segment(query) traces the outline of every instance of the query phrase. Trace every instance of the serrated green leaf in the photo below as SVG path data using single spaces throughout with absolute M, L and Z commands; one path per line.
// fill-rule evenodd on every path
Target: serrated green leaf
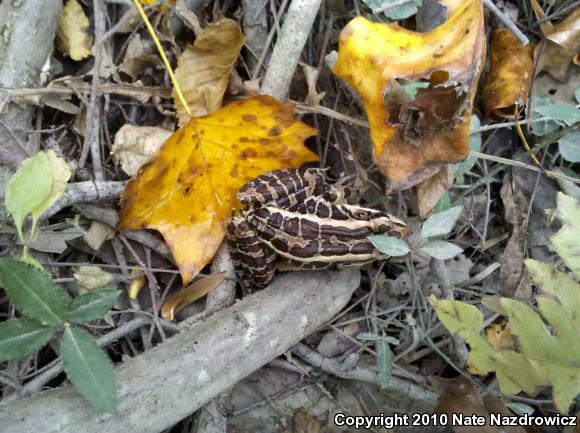
M 67 376 L 78 391 L 84 397 L 96 407 L 107 412 L 115 414 L 117 410 L 117 403 L 115 393 L 112 365 L 105 352 L 99 347 L 91 336 L 73 327 L 66 327 L 61 343 L 61 356 Z
M 46 151 L 46 156 L 48 160 L 50 173 L 52 180 L 49 193 L 43 201 L 31 211 L 32 217 L 36 220 L 62 196 L 66 189 L 67 183 L 71 176 L 71 172 L 70 168 L 64 159 L 57 156 L 53 150 L 50 149 Z
M 461 214 L 463 209 L 462 206 L 455 206 L 445 211 L 433 215 L 424 222 L 421 231 L 421 233 L 424 238 L 429 238 L 435 236 L 445 235 L 451 232 Z
M 580 277 L 580 201 L 559 192 L 557 195 L 557 217 L 562 220 L 563 225 L 560 231 L 550 238 L 556 251 L 566 264 L 576 275 Z
M 56 326 L 62 324 L 66 318 L 66 314 L 68 302 L 58 287 L 54 283 L 46 272 L 24 263 L 5 258 L 0 258 L 0 284 L 5 290 L 11 301 L 28 317 L 48 326 Z
M 4 322 L 0 323 L 0 362 L 16 359 L 35 352 L 45 345 L 52 337 L 55 329 L 44 326 L 38 322 L 28 319 L 22 318 L 20 319 L 11 319 Z
M 52 182 L 52 178 L 50 164 L 48 157 L 44 152 L 40 152 L 32 157 L 24 161 L 17 171 L 10 177 L 6 183 L 5 200 L 5 205 L 14 220 L 20 239 L 24 240 L 22 231 L 24 219 L 36 208 L 44 202 L 50 193 Z
M 410 249 L 408 245 L 405 241 L 398 238 L 388 236 L 380 235 L 372 235 L 368 238 L 373 245 L 378 250 L 382 253 L 390 256 L 397 257 L 403 256 L 409 253 Z
M 473 156 L 469 156 L 468 158 L 461 162 L 454 165 L 454 177 L 461 177 L 466 173 L 471 170 L 476 163 L 477 157 Z M 469 138 L 470 150 L 478 152 L 481 150 L 482 139 L 481 138 L 481 133 L 472 133 Z M 480 119 L 474 114 L 471 121 L 471 131 L 472 131 L 480 127 Z
M 393 355 L 386 341 L 382 340 L 378 340 L 376 343 L 377 359 L 377 365 L 378 373 L 377 378 L 378 384 L 381 388 L 385 388 L 388 384 L 390 380 L 392 372 L 392 365 Z
M 97 319 L 101 317 L 111 309 L 121 292 L 113 289 L 101 289 L 77 297 L 70 305 L 67 314 L 67 320 L 72 322 L 81 323 Z
M 432 257 L 441 260 L 445 260 L 450 259 L 462 253 L 464 251 L 456 245 L 446 241 L 434 240 L 436 241 L 429 241 L 422 245 L 419 249 L 424 252 L 428 254 Z
M 576 130 L 568 133 L 563 136 L 558 140 L 560 153 L 564 159 L 568 161 L 573 163 L 580 162 L 580 131 Z
M 563 122 L 567 125 L 571 125 L 579 121 L 580 121 L 580 110 L 572 105 L 561 103 L 556 103 L 554 104 L 549 104 L 535 107 L 534 111 L 544 116 L 550 117 L 555 120 Z

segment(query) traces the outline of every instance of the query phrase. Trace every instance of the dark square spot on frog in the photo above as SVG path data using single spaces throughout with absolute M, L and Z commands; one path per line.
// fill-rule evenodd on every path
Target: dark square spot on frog
M 300 224 L 300 219 L 297 217 L 293 218 L 286 218 L 283 223 L 282 229 L 284 233 L 288 234 L 289 236 L 298 237 Z
M 268 135 L 271 137 L 279 136 L 281 132 L 280 126 L 276 125 L 268 131 Z
M 299 246 L 295 246 L 290 249 L 290 254 L 296 257 L 301 258 L 307 258 L 312 257 L 318 255 L 319 251 L 319 246 L 318 241 L 312 241 L 307 243 L 304 247 Z
M 271 241 L 272 246 L 278 251 L 285 252 L 289 251 L 288 250 L 288 240 L 279 236 Z
M 254 115 L 249 114 L 245 114 L 242 116 L 242 120 L 246 122 L 255 122 L 257 121 L 257 117 Z

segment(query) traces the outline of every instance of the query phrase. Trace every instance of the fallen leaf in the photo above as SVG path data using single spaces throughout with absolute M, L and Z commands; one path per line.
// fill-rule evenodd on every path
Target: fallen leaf
M 534 46 L 530 44 L 522 45 L 510 30 L 503 28 L 493 31 L 491 36 L 490 59 L 490 69 L 486 76 L 482 97 L 482 101 L 485 113 L 492 121 L 497 121 L 514 118 L 516 102 L 523 108 L 527 100 L 534 68 L 533 58 Z
M 120 212 L 119 230 L 151 228 L 160 231 L 168 244 L 180 270 L 185 285 L 212 259 L 225 234 L 227 220 L 240 205 L 236 198 L 237 190 L 248 181 L 267 171 L 283 168 L 297 167 L 306 162 L 319 160 L 316 155 L 303 146 L 303 141 L 308 137 L 314 135 L 316 130 L 293 118 L 292 105 L 279 103 L 273 97 L 261 96 L 228 105 L 212 115 L 192 119 L 188 125 L 174 133 L 165 143 L 155 160 L 141 168 L 139 175 L 128 183 L 123 195 L 123 206 Z
M 432 174 L 435 170 L 429 170 L 429 164 L 458 162 L 466 158 L 469 152 L 469 137 L 472 106 L 478 80 L 485 56 L 485 40 L 482 5 L 480 0 L 457 2 L 449 0 L 442 3 L 448 7 L 449 18 L 444 24 L 426 33 L 413 32 L 394 24 L 373 23 L 362 17 L 355 18 L 342 30 L 339 41 L 339 58 L 332 71 L 355 88 L 361 96 L 367 113 L 374 145 L 373 158 L 382 173 L 390 179 L 392 189 L 409 188 Z M 414 95 L 408 91 L 410 85 L 417 91 Z
M 34 249 L 34 250 L 59 254 L 63 252 L 67 249 L 66 241 L 78 238 L 84 235 L 73 227 L 59 231 L 37 231 L 34 236 L 34 238 L 30 244 L 30 248 Z
M 177 314 L 181 309 L 206 295 L 220 284 L 225 278 L 226 272 L 219 273 L 210 275 L 194 282 L 168 298 L 163 305 L 161 311 L 161 316 L 167 320 L 174 320 L 175 314 Z
M 223 18 L 216 22 L 209 24 L 196 39 L 194 44 L 186 49 L 179 58 L 175 74 L 178 83 L 188 105 L 192 116 L 196 117 L 206 115 L 214 112 L 220 108 L 230 75 L 245 40 L 237 22 L 230 19 Z M 180 103 L 174 88 L 172 94 L 178 117 L 180 127 L 186 124 L 191 117 Z
M 450 417 L 457 414 L 463 414 L 468 416 L 473 415 L 486 418 L 486 422 L 484 426 L 480 426 L 454 425 L 453 430 L 456 433 L 467 433 L 471 432 L 484 433 L 526 433 L 526 430 L 520 426 L 497 426 L 491 425 L 491 414 L 500 414 L 509 416 L 513 416 L 513 413 L 507 409 L 501 401 L 489 394 L 483 394 L 478 391 L 469 380 L 461 376 L 451 379 L 437 379 L 439 386 L 443 388 L 433 413 L 446 414 Z
M 580 9 L 578 8 L 565 19 L 555 27 L 537 47 L 535 53 L 537 60 L 537 72 L 545 71 L 555 78 L 562 82 L 566 82 L 566 73 L 569 66 L 572 61 L 577 62 L 577 57 L 580 50 Z
M 67 56 L 76 61 L 82 60 L 90 56 L 93 43 L 93 37 L 88 34 L 89 21 L 84 11 L 77 0 L 68 0 L 64 6 L 59 17 L 56 33 L 57 46 L 63 55 Z
M 136 176 L 140 168 L 152 159 L 164 143 L 172 134 L 172 132 L 160 127 L 146 126 L 137 126 L 126 124 L 120 128 L 115 137 L 112 149 L 113 160 L 122 167 L 123 171 L 132 177 Z
M 98 289 L 114 286 L 115 281 L 113 275 L 96 266 L 80 266 L 73 274 L 76 281 L 79 287 L 79 294 L 86 294 Z
M 497 348 L 481 335 L 481 329 L 483 325 L 483 315 L 475 306 L 459 301 L 442 300 L 431 296 L 430 301 L 443 325 L 452 333 L 456 333 L 466 340 L 471 349 L 469 356 L 471 365 L 484 374 L 495 372 L 502 392 L 513 395 L 523 391 L 530 395 L 535 395 L 540 389 L 551 386 L 556 409 L 561 413 L 567 413 L 573 400 L 580 391 L 580 337 L 577 331 L 580 327 L 580 285 L 571 276 L 557 270 L 550 265 L 528 259 L 526 265 L 534 281 L 542 286 L 543 293 L 536 296 L 538 308 L 534 309 L 525 303 L 510 298 L 500 298 L 499 303 L 510 324 L 510 330 L 518 343 L 515 347 Z
M 114 228 L 107 224 L 97 221 L 92 220 L 91 224 L 87 233 L 83 235 L 83 239 L 89 247 L 96 251 L 98 251 L 104 242 L 113 238 L 115 233 Z
M 158 55 L 148 54 L 143 46 L 139 33 L 135 33 L 129 40 L 123 60 L 118 70 L 125 73 L 128 75 L 134 80 L 141 76 L 146 68 L 151 67 L 162 67 L 163 65 Z
M 454 171 L 454 167 L 448 164 L 446 164 L 441 166 L 439 170 L 434 174 L 416 185 L 416 190 L 417 204 L 419 211 L 420 218 L 425 218 L 443 196 L 451 187 L 453 185 Z
M 513 232 L 503 252 L 501 261 L 500 276 L 499 280 L 501 293 L 503 296 L 512 297 L 522 278 L 524 270 L 524 234 L 515 225 Z

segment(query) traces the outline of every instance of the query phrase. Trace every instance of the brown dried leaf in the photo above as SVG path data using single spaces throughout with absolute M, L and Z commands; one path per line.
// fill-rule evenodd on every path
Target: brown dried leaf
M 556 26 L 553 30 L 546 38 L 536 49 L 535 55 L 537 58 L 537 72 L 545 71 L 563 83 L 566 79 L 566 74 L 570 61 L 576 63 L 576 59 L 580 50 L 580 8 L 577 8 L 573 13 Z
M 152 159 L 163 144 L 172 134 L 172 132 L 160 127 L 144 126 L 136 126 L 127 124 L 120 128 L 115 137 L 112 153 L 115 163 L 120 164 L 122 168 L 129 176 L 133 177 L 137 175 L 141 167 Z
M 523 46 L 509 29 L 501 28 L 493 31 L 491 38 L 490 59 L 490 69 L 486 77 L 482 98 L 484 110 L 487 116 L 494 121 L 514 118 L 515 108 L 517 102 L 523 107 L 527 99 L 533 73 L 533 56 L 534 46 L 530 44 Z
M 56 33 L 57 46 L 63 55 L 67 56 L 76 61 L 82 60 L 90 56 L 93 43 L 93 37 L 88 34 L 89 21 L 84 11 L 77 0 L 68 0 L 61 12 L 58 22 Z
M 514 226 L 514 230 L 503 252 L 501 261 L 502 265 L 500 271 L 500 282 L 501 294 L 505 297 L 512 297 L 522 278 L 524 267 L 524 253 L 523 249 L 524 241 L 524 236 L 520 230 Z
M 223 273 L 214 274 L 200 279 L 182 289 L 177 293 L 169 297 L 165 302 L 161 310 L 161 316 L 167 320 L 174 320 L 175 315 L 186 306 L 194 302 L 207 294 L 221 283 L 225 278 L 226 272 L 221 272 Z
M 195 43 L 184 51 L 178 60 L 178 64 L 175 75 L 192 115 L 196 117 L 203 116 L 214 112 L 220 108 L 230 75 L 245 39 L 236 21 L 223 18 L 216 22 L 209 24 L 195 41 Z M 179 127 L 184 126 L 191 118 L 180 104 L 174 88 L 172 94 L 179 121 Z
M 446 164 L 441 166 L 439 170 L 435 174 L 416 185 L 416 189 L 417 203 L 419 211 L 419 215 L 423 218 L 432 210 L 441 198 L 449 189 L 453 184 L 453 165 Z
M 128 75 L 134 80 L 141 76 L 147 67 L 163 67 L 162 63 L 158 55 L 148 54 L 144 48 L 139 34 L 135 33 L 129 40 L 123 61 L 119 67 L 119 71 L 126 73 Z

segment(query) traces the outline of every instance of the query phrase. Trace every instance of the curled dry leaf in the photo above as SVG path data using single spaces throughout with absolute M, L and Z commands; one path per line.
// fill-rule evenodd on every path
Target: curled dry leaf
M 516 103 L 523 105 L 527 99 L 534 67 L 533 60 L 534 46 L 530 44 L 523 46 L 509 29 L 501 28 L 493 31 L 491 38 L 490 57 L 490 69 L 486 77 L 482 97 L 485 114 L 493 121 L 499 121 L 507 118 L 513 120 L 514 116 Z
M 453 184 L 453 177 L 454 171 L 453 166 L 447 164 L 443 164 L 436 173 L 416 185 L 416 195 L 420 218 L 425 218 L 443 196 L 451 187 Z
M 163 144 L 172 134 L 172 132 L 160 127 L 142 126 L 136 126 L 127 124 L 120 128 L 115 137 L 112 152 L 113 158 L 116 163 L 121 165 L 122 169 L 131 177 L 136 176 L 140 168 L 151 159 L 156 154 Z
M 93 38 L 88 33 L 89 21 L 85 13 L 77 0 L 68 0 L 61 12 L 58 22 L 56 33 L 57 46 L 61 53 L 76 61 L 82 60 L 90 56 L 93 43 Z
M 123 195 L 123 206 L 120 213 L 119 229 L 137 229 L 150 228 L 160 231 L 168 244 L 180 270 L 184 284 L 188 283 L 212 258 L 224 237 L 227 220 L 239 205 L 236 196 L 238 189 L 248 181 L 267 171 L 283 168 L 297 167 L 306 162 L 319 160 L 317 156 L 303 145 L 304 139 L 315 134 L 316 130 L 293 118 L 292 105 L 280 103 L 268 96 L 261 96 L 228 105 L 210 116 L 193 118 L 188 125 L 174 133 L 165 143 L 155 160 L 143 167 L 137 177 L 128 183 Z
M 362 17 L 354 18 L 341 32 L 339 43 L 339 56 L 333 71 L 357 90 L 362 97 L 369 121 L 374 145 L 373 158 L 382 173 L 388 177 L 396 190 L 411 187 L 434 172 L 420 173 L 431 164 L 439 162 L 457 162 L 467 158 L 469 151 L 469 139 L 472 105 L 480 72 L 484 62 L 485 40 L 482 5 L 480 0 L 469 0 L 458 2 L 449 0 L 443 2 L 449 9 L 449 18 L 444 24 L 426 33 L 413 32 L 394 24 L 373 23 Z
M 193 117 L 206 115 L 214 112 L 220 108 L 230 75 L 244 42 L 245 38 L 236 21 L 224 18 L 216 22 L 209 24 L 197 38 L 194 44 L 186 49 L 179 57 L 175 75 Z M 172 93 L 180 127 L 184 125 L 189 121 L 190 117 L 182 106 L 174 89 Z
M 580 47 L 580 8 L 577 8 L 575 11 L 560 23 L 547 35 L 545 40 L 536 48 L 535 56 L 537 57 L 537 72 L 545 71 L 555 78 L 562 82 L 566 82 L 566 74 L 569 66 L 572 61 L 577 64 L 580 59 L 579 55 Z
M 225 278 L 226 272 L 213 274 L 196 281 L 181 290 L 175 294 L 169 297 L 163 305 L 161 311 L 161 316 L 167 320 L 174 320 L 175 314 L 177 314 L 181 309 L 206 295 L 220 284 Z

